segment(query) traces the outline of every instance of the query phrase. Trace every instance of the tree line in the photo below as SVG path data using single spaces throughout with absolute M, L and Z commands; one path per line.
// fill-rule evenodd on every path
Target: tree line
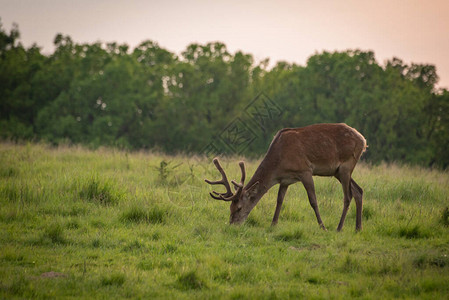
M 249 104 L 262 93 L 279 113 L 255 131 L 254 138 L 239 153 L 256 156 L 264 153 L 277 129 L 288 127 L 299 127 L 321 122 L 344 122 L 360 131 L 367 139 L 369 147 L 363 158 L 373 163 L 394 161 L 447 168 L 449 162 L 449 91 L 436 88 L 438 77 L 435 66 L 423 64 L 407 64 L 395 57 L 379 65 L 372 51 L 353 50 L 316 53 L 310 57 L 304 66 L 281 61 L 270 67 L 268 59 L 257 62 L 251 54 L 240 51 L 231 54 L 224 43 L 191 44 L 179 55 L 160 47 L 155 41 L 146 40 L 132 50 L 127 44 L 105 43 L 78 44 L 66 35 L 58 34 L 54 40 L 55 51 L 45 55 L 37 45 L 26 48 L 20 43 L 20 34 L 17 24 L 7 33 L 0 25 L 0 137 L 5 140 L 23 140 L 42 141 L 53 144 L 82 144 L 94 147 L 109 146 L 130 149 L 156 149 L 169 153 L 200 153 L 220 136 L 247 109 Z M 239 118 L 243 127 L 250 129 L 258 125 Z

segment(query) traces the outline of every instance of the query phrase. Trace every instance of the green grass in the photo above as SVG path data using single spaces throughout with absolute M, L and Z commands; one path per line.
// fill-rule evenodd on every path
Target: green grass
M 50 148 L 42 145 L 17 145 L 2 143 L 0 151 L 0 298 L 116 298 L 223 299 L 354 298 L 445 298 L 449 293 L 449 173 L 407 166 L 389 165 L 370 166 L 362 163 L 356 168 L 353 177 L 364 190 L 363 232 L 355 233 L 355 203 L 351 203 L 343 232 L 336 232 L 342 208 L 342 194 L 340 184 L 333 178 L 315 178 L 319 207 L 327 232 L 320 230 L 301 183 L 289 187 L 277 227 L 270 226 L 275 207 L 277 190 L 273 188 L 259 203 L 244 226 L 229 226 L 229 204 L 211 199 L 208 194 L 212 188 L 203 182 L 203 178 L 216 179 L 220 177 L 211 161 L 185 156 L 170 156 L 143 152 L 129 153 L 106 149 L 91 151 L 75 147 Z M 222 164 L 232 180 L 240 175 L 237 158 L 222 159 Z M 259 161 L 247 161 L 247 172 L 252 175 Z

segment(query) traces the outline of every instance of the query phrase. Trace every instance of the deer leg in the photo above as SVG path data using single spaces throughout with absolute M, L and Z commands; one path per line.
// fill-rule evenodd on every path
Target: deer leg
M 351 191 L 356 203 L 356 231 L 360 231 L 362 228 L 362 217 L 363 197 L 363 190 L 351 177 L 350 185 L 351 183 Z
M 316 198 L 315 190 L 314 185 L 313 178 L 311 173 L 301 176 L 301 181 L 303 184 L 306 190 L 308 196 L 309 202 L 313 209 L 315 213 L 318 223 L 323 230 L 327 230 L 326 229 L 323 223 L 320 215 Z
M 341 218 L 339 224 L 337 228 L 337 231 L 341 231 L 342 227 L 343 227 L 346 216 L 352 197 L 350 186 L 350 184 L 351 176 L 349 172 L 346 172 L 340 169 L 340 171 L 336 176 L 336 177 L 340 182 L 342 186 L 344 197 L 344 204 L 342 213 Z
M 276 225 L 278 221 L 278 219 L 283 202 L 288 186 L 289 185 L 283 185 L 281 184 L 279 188 L 277 199 L 277 203 L 274 216 L 272 222 L 272 226 Z

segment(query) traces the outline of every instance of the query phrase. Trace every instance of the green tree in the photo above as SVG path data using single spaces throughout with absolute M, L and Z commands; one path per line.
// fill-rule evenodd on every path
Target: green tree
M 448 168 L 449 160 L 446 150 L 449 144 L 449 91 L 436 89 L 438 78 L 435 66 L 412 63 L 408 65 L 398 58 L 393 58 L 380 66 L 372 51 L 353 50 L 316 53 L 303 66 L 278 61 L 270 70 L 268 59 L 255 63 L 252 55 L 239 51 L 233 54 L 220 42 L 188 45 L 179 57 L 163 48 L 153 41 L 145 41 L 131 50 L 126 44 L 106 43 L 77 44 L 68 36 L 57 34 L 54 40 L 55 50 L 51 55 L 43 55 L 35 44 L 26 50 L 21 44 L 18 26 L 14 25 L 8 33 L 0 26 L 0 137 L 10 139 L 40 139 L 57 144 L 63 142 L 80 143 L 96 147 L 102 145 L 135 149 L 156 148 L 168 152 L 199 152 L 220 133 L 230 122 L 240 116 L 258 137 L 245 151 L 244 155 L 263 155 L 275 132 L 284 127 L 296 127 L 325 122 L 344 122 L 358 129 L 367 139 L 370 148 L 363 158 L 372 162 L 396 161 Z M 282 114 L 258 127 L 244 111 L 252 99 L 262 91 L 281 109 Z
M 42 67 L 45 57 L 40 53 L 40 49 L 34 45 L 26 50 L 19 41 L 20 33 L 17 25 L 14 24 L 9 34 L 4 31 L 0 22 L 0 124 L 2 137 L 15 139 L 22 138 L 30 139 L 34 137 L 33 128 L 35 116 L 40 107 L 33 97 L 33 86 L 31 82 L 33 77 Z

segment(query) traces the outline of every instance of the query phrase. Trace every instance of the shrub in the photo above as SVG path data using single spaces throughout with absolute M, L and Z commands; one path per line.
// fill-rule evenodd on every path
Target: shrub
M 349 255 L 346 255 L 341 264 L 339 268 L 339 271 L 343 273 L 353 273 L 358 271 L 360 267 L 360 263 L 352 256 L 348 254 Z
M 7 166 L 3 166 L 5 167 L 0 167 L 0 177 L 8 178 L 9 177 L 14 177 L 19 174 L 19 171 L 15 168 Z
M 23 203 L 31 203 L 36 202 L 39 198 L 36 192 L 26 184 L 11 183 L 11 184 L 0 186 L 0 197 L 8 200 L 12 202 L 17 202 L 19 201 Z
M 102 182 L 98 179 L 94 177 L 84 183 L 81 187 L 79 194 L 80 197 L 85 200 L 95 202 L 104 205 L 109 205 L 116 204 L 122 198 L 122 194 L 115 189 L 114 185 L 109 182 Z
M 103 276 L 101 280 L 101 284 L 104 286 L 113 286 L 111 285 L 117 286 L 121 286 L 124 284 L 125 280 L 126 279 L 124 274 L 117 274 L 117 273 L 115 274 L 107 275 Z
M 449 257 L 446 255 L 442 255 L 422 254 L 414 259 L 413 264 L 415 266 L 421 269 L 425 268 L 427 266 L 434 267 L 443 268 L 449 265 Z
M 282 241 L 290 242 L 291 241 L 301 240 L 303 237 L 303 232 L 300 230 L 296 230 L 292 232 L 283 232 L 276 235 L 275 234 L 275 239 Z
M 373 209 L 369 206 L 364 206 L 363 209 L 363 214 L 362 214 L 364 219 L 367 220 L 371 219 L 374 215 L 375 214 Z
M 167 210 L 157 206 L 153 206 L 148 212 L 148 223 L 154 224 L 163 223 L 164 223 L 168 214 L 168 212 Z
M 129 223 L 141 223 L 158 224 L 165 223 L 168 214 L 168 210 L 162 208 L 158 206 L 154 206 L 148 210 L 142 207 L 138 206 L 132 206 L 122 214 L 121 218 L 120 218 L 122 222 Z
M 64 231 L 62 226 L 58 223 L 54 223 L 49 226 L 45 229 L 41 238 L 41 242 L 48 241 L 48 239 L 51 243 L 56 244 L 65 244 L 66 240 L 64 236 Z
M 416 225 L 412 227 L 401 227 L 399 230 L 399 235 L 400 237 L 404 237 L 408 239 L 414 239 L 425 238 L 429 237 L 429 234 L 421 230 L 419 225 Z
M 196 271 L 190 271 L 188 272 L 180 275 L 177 280 L 177 287 L 184 290 L 196 289 L 200 289 L 205 288 L 207 287 L 205 282 L 197 275 Z
M 444 226 L 449 226 L 449 207 L 444 208 L 441 214 L 441 221 Z
M 135 206 L 134 206 L 122 213 L 121 217 L 121 221 L 123 222 L 136 223 L 147 222 L 148 216 L 147 212 L 141 207 Z

